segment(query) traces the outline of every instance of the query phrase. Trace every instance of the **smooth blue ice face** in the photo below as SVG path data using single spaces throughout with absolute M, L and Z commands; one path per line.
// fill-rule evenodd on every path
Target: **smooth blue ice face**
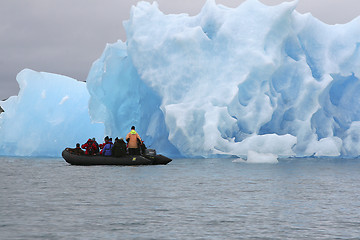
M 101 58 L 94 62 L 87 79 L 87 87 L 91 96 L 89 103 L 89 110 L 93 121 L 105 123 L 105 135 L 122 138 L 121 137 L 125 138 L 126 134 L 130 131 L 131 126 L 135 125 L 138 131 L 148 147 L 155 148 L 159 151 L 180 155 L 168 139 L 168 134 L 164 120 L 164 116 L 160 108 L 161 103 L 161 99 L 156 92 L 142 81 L 132 63 L 131 59 L 127 54 L 126 45 L 120 41 L 114 44 L 108 44 Z
M 130 19 L 124 23 L 127 35 L 127 41 L 107 45 L 103 54 L 93 65 L 87 79 L 87 88 L 90 96 L 89 111 L 92 121 L 104 124 L 103 136 L 124 137 L 132 125 L 136 125 L 138 131 L 147 145 L 169 156 L 203 157 L 236 156 L 246 155 L 251 152 L 281 156 L 360 156 L 360 111 L 359 107 L 360 45 L 360 17 L 344 25 L 327 25 L 308 14 L 302 15 L 295 11 L 297 2 L 286 2 L 277 6 L 268 7 L 256 0 L 248 0 L 235 9 L 215 4 L 215 0 L 208 0 L 199 15 L 175 14 L 165 15 L 158 8 L 157 3 L 140 2 L 131 9 Z M 11 120 L 6 120 L 7 112 L 0 115 L 0 133 L 6 131 L 3 126 L 11 126 Z M 64 126 L 63 132 L 72 132 L 72 126 Z M 89 131 L 93 130 L 93 125 L 85 125 Z M 21 151 L 21 145 L 13 149 Z M 8 146 L 0 141 L 0 146 Z M 9 100 L 5 104 L 11 105 Z
M 88 112 L 88 108 L 87 103 L 89 98 L 89 94 L 86 88 L 86 84 L 64 76 L 48 73 L 40 73 L 27 69 L 25 69 L 17 75 L 17 80 L 21 89 L 18 96 L 13 96 L 1 104 L 5 112 L 0 115 L 0 155 L 23 156 L 53 156 L 60 157 L 61 151 L 67 147 L 75 147 L 76 142 L 83 143 L 90 137 L 102 138 L 104 130 L 103 124 L 92 124 Z

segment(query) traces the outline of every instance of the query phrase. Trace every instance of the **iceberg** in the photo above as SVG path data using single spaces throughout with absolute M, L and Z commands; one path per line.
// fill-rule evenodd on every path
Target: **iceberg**
M 235 9 L 216 4 L 214 0 L 208 0 L 198 15 L 178 14 L 165 14 L 160 11 L 157 3 L 140 2 L 131 9 L 130 19 L 124 22 L 127 38 L 126 42 L 120 41 L 107 45 L 101 57 L 93 63 L 85 84 L 64 76 L 33 72 L 26 69 L 18 75 L 20 90 L 19 95 L 0 103 L 5 112 L 0 115 L 0 154 L 29 155 L 58 155 L 62 148 L 93 136 L 100 138 L 106 135 L 117 137 L 125 136 L 133 124 L 147 145 L 168 156 L 197 157 L 219 157 L 244 156 L 254 152 L 262 156 L 277 156 L 272 158 L 287 156 L 336 156 L 347 157 L 360 155 L 360 29 L 360 16 L 347 24 L 328 25 L 308 14 L 300 14 L 295 9 L 298 1 L 286 2 L 276 6 L 267 6 L 256 0 L 247 0 Z M 40 101 L 42 91 L 55 93 L 46 95 L 50 101 Z M 35 128 L 24 130 L 29 122 L 39 122 Z M 41 143 L 28 146 L 31 138 L 41 139 Z M 39 84 L 33 81 L 39 74 L 43 76 L 43 82 Z M 71 99 L 77 100 L 68 107 L 62 107 Z M 43 149 L 47 142 L 52 147 Z M 63 116 L 70 116 L 77 119 L 67 119 Z
M 0 155 L 21 156 L 47 156 L 51 157 L 60 156 L 63 149 L 67 147 L 73 147 L 77 142 L 86 141 L 89 137 L 89 133 L 93 137 L 102 137 L 104 132 L 104 128 L 103 124 L 92 123 L 88 113 L 88 104 L 89 94 L 86 88 L 86 84 L 64 76 L 42 72 L 36 72 L 29 69 L 23 69 L 17 76 L 17 80 L 21 89 L 18 96 L 13 96 L 0 104 L 5 111 L 0 115 Z
M 274 164 L 278 163 L 278 160 L 276 155 L 269 153 L 265 153 L 261 154 L 251 151 L 250 150 L 247 156 L 247 160 L 246 163 L 265 163 Z

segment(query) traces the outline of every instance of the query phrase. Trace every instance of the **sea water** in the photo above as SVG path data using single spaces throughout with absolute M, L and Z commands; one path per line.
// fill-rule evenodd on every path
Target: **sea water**
M 343 239 L 360 238 L 360 161 L 356 159 L 284 159 L 275 164 L 250 164 L 229 159 L 176 159 L 164 166 L 144 166 L 134 167 L 112 166 L 71 166 L 62 159 L 20 158 L 0 157 L 0 239 Z

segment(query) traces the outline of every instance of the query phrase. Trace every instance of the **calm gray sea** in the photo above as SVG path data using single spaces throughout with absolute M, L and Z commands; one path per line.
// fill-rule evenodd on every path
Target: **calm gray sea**
M 165 166 L 122 167 L 118 166 L 70 166 L 61 158 L 48 159 L 0 157 L 0 239 L 169 239 L 360 239 L 360 159 L 285 159 L 276 164 L 251 164 L 234 162 L 230 159 L 177 159 Z

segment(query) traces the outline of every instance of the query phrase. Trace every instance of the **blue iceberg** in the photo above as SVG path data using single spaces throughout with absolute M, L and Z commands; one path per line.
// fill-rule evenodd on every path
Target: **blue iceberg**
M 336 156 L 347 157 L 360 155 L 360 17 L 341 25 L 328 25 L 308 14 L 300 14 L 295 10 L 297 2 L 285 2 L 276 6 L 267 6 L 256 0 L 248 0 L 235 9 L 215 4 L 215 0 L 208 0 L 199 15 L 175 14 L 166 15 L 159 10 L 157 3 L 140 2 L 132 7 L 130 19 L 124 23 L 128 41 L 108 44 L 100 58 L 94 62 L 85 84 L 63 76 L 23 70 L 17 77 L 21 89 L 18 95 L 0 103 L 5 112 L 0 115 L 0 155 L 58 156 L 64 147 L 83 141 L 90 137 L 102 138 L 106 135 L 123 138 L 134 124 L 148 146 L 170 156 L 195 157 L 213 157 L 244 156 L 251 152 L 281 156 Z M 63 98 L 75 100 L 66 109 L 59 103 Z M 41 91 L 54 92 L 46 98 L 52 101 L 41 101 Z M 42 75 L 44 82 L 39 86 L 34 81 L 38 74 Z M 36 144 L 29 145 L 29 140 L 35 138 Z M 47 113 L 51 107 L 52 114 Z M 54 79 L 58 80 L 54 86 Z

